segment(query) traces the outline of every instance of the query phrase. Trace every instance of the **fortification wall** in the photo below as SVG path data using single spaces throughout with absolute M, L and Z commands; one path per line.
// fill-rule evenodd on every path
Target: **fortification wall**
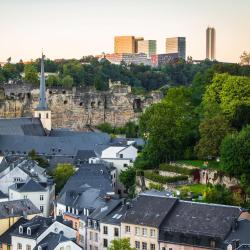
M 46 95 L 48 104 L 52 112 L 52 127 L 57 128 L 64 127 L 76 129 L 82 129 L 87 125 L 91 125 L 95 126 L 104 122 L 108 122 L 115 126 L 121 126 L 130 121 L 136 121 L 145 108 L 160 101 L 162 97 L 161 92 L 153 92 L 146 96 L 140 96 L 132 94 L 130 86 L 115 84 L 111 86 L 110 90 L 104 92 L 87 89 L 78 89 L 74 88 L 71 90 L 61 89 L 57 88 L 47 89 Z M 39 97 L 39 89 L 28 87 L 30 86 L 15 84 L 5 85 L 0 96 L 0 117 L 6 118 L 11 117 L 32 116 L 34 110 L 38 103 Z

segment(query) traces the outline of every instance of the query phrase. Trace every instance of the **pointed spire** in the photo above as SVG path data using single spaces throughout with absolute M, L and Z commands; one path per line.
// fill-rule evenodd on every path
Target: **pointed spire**
M 44 66 L 44 57 L 45 57 L 42 51 L 41 65 L 41 69 L 40 84 L 39 102 L 39 104 L 36 109 L 37 110 L 47 110 L 48 108 L 46 100 L 46 88 L 45 83 Z

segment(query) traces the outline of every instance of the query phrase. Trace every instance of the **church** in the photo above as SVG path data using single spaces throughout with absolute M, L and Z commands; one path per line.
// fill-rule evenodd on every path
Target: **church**
M 51 111 L 48 106 L 46 98 L 46 89 L 44 69 L 44 56 L 42 53 L 41 64 L 40 89 L 39 98 L 39 103 L 34 112 L 33 117 L 11 118 L 0 118 L 0 155 L 12 155 L 23 156 L 27 155 L 31 150 L 35 150 L 39 155 L 47 157 L 52 156 L 56 156 L 73 158 L 77 155 L 79 151 L 87 150 L 88 151 L 100 152 L 108 146 L 111 139 L 108 134 L 99 132 L 83 132 L 73 131 L 69 129 L 53 129 L 53 125 L 51 121 Z

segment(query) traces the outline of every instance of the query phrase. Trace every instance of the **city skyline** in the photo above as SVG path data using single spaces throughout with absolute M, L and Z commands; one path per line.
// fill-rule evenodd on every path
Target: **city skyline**
M 157 53 L 164 53 L 165 47 L 165 39 L 169 37 L 186 37 L 187 49 L 186 56 L 191 56 L 195 59 L 206 59 L 206 30 L 207 26 L 214 26 L 217 32 L 216 47 L 216 58 L 220 61 L 239 62 L 239 58 L 243 51 L 250 51 L 250 34 L 245 32 L 250 24 L 247 14 L 250 8 L 250 1 L 242 0 L 240 5 L 235 0 L 207 1 L 190 0 L 188 4 L 183 0 L 178 1 L 168 0 L 158 0 L 153 2 L 149 0 L 138 0 L 135 4 L 132 0 L 126 1 L 120 1 L 108 0 L 104 1 L 96 0 L 91 1 L 73 0 L 59 0 L 36 2 L 29 0 L 18 1 L 14 0 L 10 1 L 2 0 L 0 12 L 0 27 L 2 31 L 0 42 L 0 61 L 5 61 L 10 56 L 15 63 L 18 59 L 29 60 L 38 58 L 43 47 L 47 57 L 52 59 L 61 58 L 80 58 L 85 55 L 94 55 L 113 52 L 113 42 L 114 36 L 127 35 L 142 36 L 150 40 L 157 40 Z

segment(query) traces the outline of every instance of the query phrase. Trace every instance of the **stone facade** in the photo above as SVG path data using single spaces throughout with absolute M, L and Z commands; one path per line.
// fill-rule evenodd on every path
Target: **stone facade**
M 131 87 L 117 83 L 110 85 L 110 91 L 99 91 L 83 88 L 73 88 L 72 90 L 60 89 L 47 89 L 46 93 L 48 105 L 52 113 L 52 127 L 56 128 L 65 127 L 79 130 L 83 129 L 86 125 L 90 125 L 94 126 L 106 122 L 110 123 L 114 126 L 121 126 L 130 121 L 136 121 L 145 108 L 160 101 L 163 97 L 161 92 L 151 92 L 147 97 L 135 95 L 131 92 Z M 0 117 L 6 118 L 26 116 L 31 116 L 38 103 L 39 97 L 39 89 L 32 88 L 24 85 L 11 84 L 9 85 L 4 85 L 0 95 Z

